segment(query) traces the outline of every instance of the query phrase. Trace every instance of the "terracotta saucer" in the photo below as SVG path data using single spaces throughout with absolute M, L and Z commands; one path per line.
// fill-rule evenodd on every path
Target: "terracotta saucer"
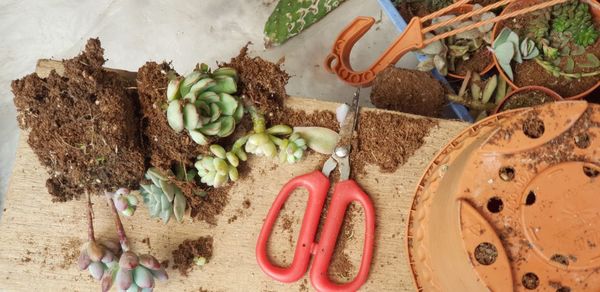
M 428 167 L 417 188 L 407 230 L 407 249 L 416 286 L 421 291 L 600 291 L 600 106 L 582 101 L 565 101 L 529 108 L 504 112 L 481 121 L 463 132 L 441 151 Z

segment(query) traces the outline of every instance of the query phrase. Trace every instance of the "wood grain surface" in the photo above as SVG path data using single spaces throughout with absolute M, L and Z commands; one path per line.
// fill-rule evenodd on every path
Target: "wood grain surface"
M 134 251 L 141 253 L 149 252 L 161 260 L 172 260 L 171 253 L 184 240 L 211 235 L 214 239 L 214 256 L 204 267 L 195 267 L 188 277 L 181 276 L 178 271 L 168 268 L 170 279 L 167 283 L 157 283 L 157 291 L 197 291 L 201 288 L 211 291 L 314 291 L 307 276 L 295 283 L 287 284 L 277 282 L 264 275 L 255 261 L 256 240 L 266 214 L 282 185 L 295 176 L 320 168 L 326 156 L 313 154 L 295 165 L 280 164 L 264 158 L 250 158 L 250 173 L 231 188 L 229 203 L 220 216 L 216 227 L 187 218 L 181 225 L 173 221 L 166 225 L 149 217 L 145 206 L 141 205 L 133 217 L 122 219 Z M 100 285 L 85 271 L 80 271 L 76 265 L 79 248 L 86 238 L 85 201 L 73 201 L 65 203 L 52 203 L 45 187 L 47 174 L 26 142 L 27 134 L 21 133 L 14 170 L 7 194 L 4 213 L 0 226 L 0 291 L 98 291 Z M 395 173 L 381 173 L 377 166 L 368 166 L 366 175 L 358 176 L 357 181 L 374 201 L 377 218 L 374 256 L 369 279 L 360 291 L 410 291 L 414 288 L 404 246 L 406 221 L 416 184 L 435 153 L 468 125 L 460 122 L 440 121 L 439 126 L 432 128 L 423 146 L 402 166 Z M 307 196 L 298 190 L 292 197 L 281 214 L 269 243 L 270 253 L 274 262 L 285 264 L 291 262 L 297 234 Z M 96 237 L 117 239 L 108 207 L 101 196 L 93 196 Z M 356 270 L 360 261 L 363 231 L 363 220 L 359 209 L 354 215 L 352 230 L 345 251 Z M 334 110 L 338 104 L 309 99 L 289 98 L 286 105 L 309 112 L 324 109 Z M 291 222 L 291 227 L 284 229 L 282 217 Z M 343 276 L 330 271 L 333 279 L 344 280 Z M 250 207 L 245 206 L 244 200 L 250 201 Z M 363 109 L 363 111 L 379 111 L 374 109 Z

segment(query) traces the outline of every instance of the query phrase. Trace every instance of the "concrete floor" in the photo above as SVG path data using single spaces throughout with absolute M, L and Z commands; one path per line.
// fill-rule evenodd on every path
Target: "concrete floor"
M 292 77 L 287 87 L 289 95 L 308 97 L 341 102 L 348 100 L 354 89 L 337 80 L 335 76 L 324 71 L 321 65 L 338 33 L 356 16 L 371 16 L 381 21 L 357 44 L 352 54 L 352 62 L 358 69 L 366 67 L 388 46 L 397 35 L 396 29 L 383 13 L 375 0 L 348 0 L 323 20 L 280 47 L 267 50 L 263 47 L 262 29 L 277 0 L 204 0 L 200 1 L 172 0 L 151 1 L 139 0 L 82 0 L 78 1 L 56 0 L 0 0 L 0 122 L 0 203 L 1 207 L 14 160 L 18 132 L 9 81 L 21 77 L 34 71 L 36 60 L 40 58 L 68 58 L 78 53 L 89 37 L 100 37 L 108 60 L 106 66 L 135 71 L 148 60 L 172 60 L 174 67 L 181 73 L 189 72 L 199 61 L 211 64 L 229 59 L 237 54 L 240 48 L 248 42 L 253 42 L 250 53 L 275 61 L 285 56 L 285 69 Z M 402 67 L 414 66 L 416 62 L 412 56 L 408 56 L 399 63 Z M 363 104 L 368 105 L 368 91 L 363 91 Z

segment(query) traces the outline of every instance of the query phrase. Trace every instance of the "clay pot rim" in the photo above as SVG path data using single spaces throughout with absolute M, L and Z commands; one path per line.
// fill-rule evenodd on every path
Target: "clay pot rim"
M 535 85 L 530 86 L 526 86 L 518 88 L 512 91 L 506 96 L 505 96 L 494 110 L 493 114 L 498 114 L 507 101 L 515 95 L 521 93 L 529 91 L 540 91 L 551 97 L 556 101 L 560 101 L 565 100 L 561 95 L 550 89 L 546 87 Z
M 507 83 L 512 88 L 516 90 L 523 88 L 516 85 L 506 74 L 500 65 L 497 58 L 494 53 L 493 55 L 492 53 L 493 63 L 500 75 Z M 597 83 L 585 91 L 573 96 L 567 97 L 563 97 L 564 100 L 578 100 L 582 99 L 590 94 L 600 86 L 600 80 Z M 520 0 L 522 1 L 510 3 L 505 7 L 500 15 L 507 13 L 511 7 L 515 6 L 518 3 L 535 1 L 537 0 Z M 492 42 L 494 41 L 499 32 L 500 24 L 503 22 L 497 22 L 494 26 L 492 33 Z M 596 14 L 600 15 L 600 8 L 596 6 L 589 3 L 592 10 L 597 12 L 593 14 Z M 597 23 L 600 16 L 593 17 Z
M 460 6 L 453 10 L 448 13 L 449 14 L 455 11 L 458 13 L 466 13 L 460 11 L 468 9 L 468 12 L 472 10 L 474 5 L 472 4 L 464 4 Z M 492 70 L 495 66 L 494 60 L 493 60 L 480 72 L 478 72 L 480 76 L 482 76 L 486 74 Z M 461 80 L 466 78 L 466 75 L 461 75 L 448 72 L 447 76 L 457 79 L 461 79 Z M 494 54 L 490 54 L 493 56 L 494 58 Z

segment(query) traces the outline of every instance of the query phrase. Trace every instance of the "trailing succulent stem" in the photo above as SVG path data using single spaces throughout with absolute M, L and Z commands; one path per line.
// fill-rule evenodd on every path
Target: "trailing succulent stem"
M 207 64 L 202 64 L 184 78 L 177 77 L 170 80 L 167 89 L 167 97 L 168 105 L 166 110 L 168 123 L 176 132 L 187 131 L 194 142 L 203 145 L 207 145 L 212 137 L 226 137 L 232 134 L 236 125 L 243 118 L 244 108 L 240 100 L 231 94 L 236 93 L 238 77 L 235 69 L 227 67 L 221 67 L 212 72 Z
M 312 0 L 308 1 L 288 0 L 280 0 L 264 26 L 265 44 L 266 47 L 275 46 L 282 44 L 289 39 L 298 34 L 327 15 L 330 12 L 346 0 Z

